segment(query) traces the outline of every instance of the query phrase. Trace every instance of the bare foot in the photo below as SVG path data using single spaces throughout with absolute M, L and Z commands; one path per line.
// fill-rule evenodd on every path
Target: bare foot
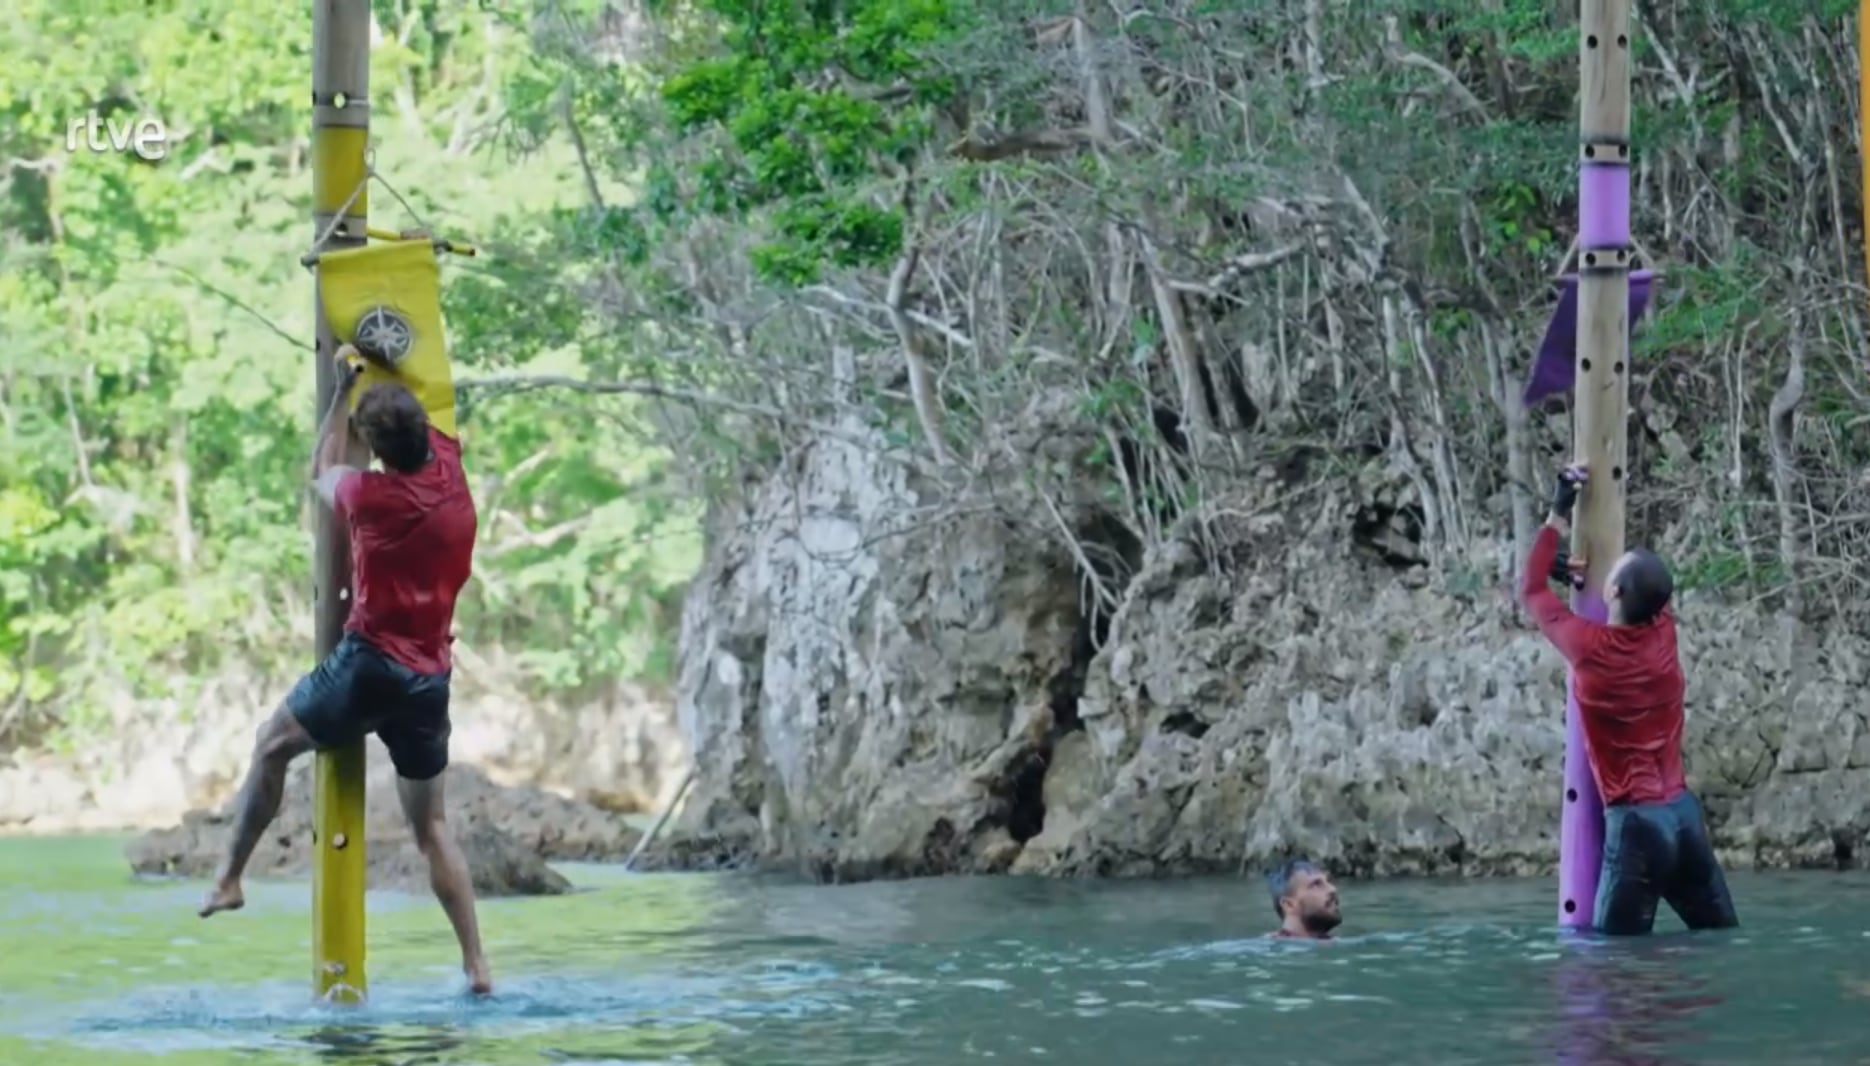
M 204 900 L 198 911 L 199 917 L 206 918 L 223 911 L 235 911 L 244 907 L 244 895 L 241 884 L 237 881 L 218 882 Z
M 470 992 L 477 996 L 491 995 L 492 983 L 490 968 L 484 958 L 471 961 L 464 966 L 464 971 L 468 979 Z

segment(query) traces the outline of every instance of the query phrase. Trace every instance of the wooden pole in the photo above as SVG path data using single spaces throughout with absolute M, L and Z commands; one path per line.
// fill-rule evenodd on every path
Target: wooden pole
M 1580 59 L 1579 289 L 1573 456 L 1589 466 L 1590 478 L 1577 503 L 1571 551 L 1589 564 L 1585 586 L 1574 595 L 1574 611 L 1600 623 L 1608 617 L 1601 590 L 1606 576 L 1625 548 L 1627 433 L 1631 235 L 1630 124 L 1631 0 L 1581 0 Z M 1589 927 L 1593 923 L 1604 830 L 1601 798 L 1590 768 L 1574 692 L 1567 707 L 1566 787 L 1561 821 L 1560 926 Z
M 370 0 L 313 0 L 312 143 L 314 241 L 330 230 L 325 249 L 360 246 L 367 240 Z M 315 995 L 328 1002 L 361 1004 L 367 993 L 365 966 L 365 752 L 361 744 L 317 755 L 314 804 L 313 929 Z M 322 660 L 340 640 L 349 605 L 350 579 L 347 534 L 329 508 L 316 507 L 314 574 L 316 655 Z M 329 409 L 336 386 L 334 333 L 324 314 L 315 279 L 316 360 L 316 419 Z M 360 466 L 368 461 L 353 445 L 352 461 Z
M 680 805 L 692 784 L 696 774 L 695 768 L 691 767 L 658 818 L 632 851 L 623 865 L 624 872 L 628 872 L 637 860 L 657 837 Z

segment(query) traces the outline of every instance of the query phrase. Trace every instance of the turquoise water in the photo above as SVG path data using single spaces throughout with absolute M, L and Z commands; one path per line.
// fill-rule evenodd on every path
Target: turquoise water
M 485 1004 L 463 997 L 446 923 L 428 898 L 378 894 L 371 901 L 371 1005 L 355 1010 L 311 1006 L 307 886 L 253 885 L 246 910 L 204 922 L 191 914 L 201 884 L 133 882 L 114 840 L 0 840 L 0 1065 L 142 1063 L 262 1066 L 325 1063 L 508 1066 L 670 1063 L 826 1066 L 982 1062 L 1278 1064 L 1762 1064 L 1870 1064 L 1870 877 L 1856 874 L 1734 876 L 1743 930 L 1604 944 L 1556 934 L 1549 882 L 1344 884 L 1345 938 L 1323 945 L 1264 941 L 1272 911 L 1256 882 L 1064 883 L 963 878 L 822 888 L 735 875 L 623 875 L 608 867 L 566 867 L 583 891 L 566 898 L 484 902 L 482 915 L 500 990 Z

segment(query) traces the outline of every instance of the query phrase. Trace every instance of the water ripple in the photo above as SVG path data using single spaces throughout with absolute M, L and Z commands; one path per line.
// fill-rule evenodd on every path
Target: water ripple
M 164 1054 L 265 1066 L 342 1062 L 368 1066 L 610 1066 L 640 1063 L 932 1066 L 973 1059 L 1206 1065 L 1305 1061 L 1380 1066 L 1495 1066 L 1502 1062 L 1747 1064 L 1856 1061 L 1866 1053 L 1860 1014 L 1870 997 L 1862 915 L 1837 879 L 1734 878 L 1748 927 L 1725 935 L 1664 934 L 1634 942 L 1558 934 L 1550 928 L 1550 885 L 1530 883 L 1370 885 L 1346 890 L 1349 936 L 1324 944 L 1269 940 L 1240 910 L 1254 894 L 1236 882 L 1094 885 L 953 880 L 823 888 L 745 878 L 604 876 L 592 891 L 552 900 L 488 902 L 482 911 L 501 982 L 497 997 L 472 1000 L 446 965 L 451 939 L 432 905 L 419 897 L 372 897 L 372 1002 L 361 1009 L 309 1005 L 304 985 L 306 912 L 303 886 L 258 886 L 251 915 L 203 924 L 185 912 L 195 886 L 99 884 L 81 890 L 0 892 L 0 1063 L 118 1063 Z

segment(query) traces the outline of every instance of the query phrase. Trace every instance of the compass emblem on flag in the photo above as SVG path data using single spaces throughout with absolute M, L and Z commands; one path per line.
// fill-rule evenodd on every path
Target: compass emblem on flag
M 362 352 L 394 367 L 398 366 L 408 355 L 413 347 L 413 330 L 407 319 L 389 307 L 377 306 L 364 313 L 358 320 L 355 327 L 355 345 Z

